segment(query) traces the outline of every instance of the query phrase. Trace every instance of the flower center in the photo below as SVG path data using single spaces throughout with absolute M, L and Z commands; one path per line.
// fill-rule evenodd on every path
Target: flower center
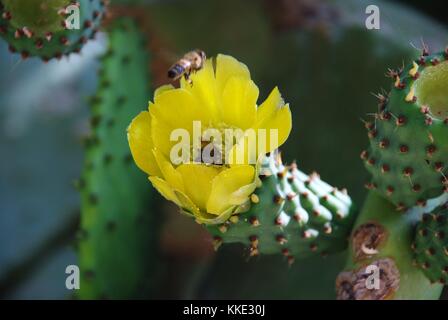
M 226 156 L 232 148 L 244 134 L 244 131 L 240 129 L 225 125 L 219 125 L 218 128 L 208 127 L 201 133 L 201 139 L 200 154 L 196 154 L 194 161 L 209 165 L 215 165 L 222 166 L 226 160 Z

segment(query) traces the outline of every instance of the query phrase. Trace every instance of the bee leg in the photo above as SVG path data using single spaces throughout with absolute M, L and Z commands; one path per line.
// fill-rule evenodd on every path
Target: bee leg
M 189 86 L 193 86 L 193 83 L 190 77 L 190 74 L 189 73 L 185 73 L 184 76 L 185 80 L 191 85 Z

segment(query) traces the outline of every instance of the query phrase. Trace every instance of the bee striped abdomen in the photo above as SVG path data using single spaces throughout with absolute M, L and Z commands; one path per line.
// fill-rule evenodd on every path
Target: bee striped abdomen
M 185 69 L 184 67 L 183 67 L 179 64 L 175 64 L 169 69 L 168 73 L 168 77 L 172 79 L 179 77 L 184 73 Z

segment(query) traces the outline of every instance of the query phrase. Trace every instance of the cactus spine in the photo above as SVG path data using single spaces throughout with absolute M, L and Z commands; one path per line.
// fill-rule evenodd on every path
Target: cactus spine
M 248 247 L 250 256 L 279 253 L 284 255 L 290 264 L 297 258 L 302 258 L 315 254 L 326 254 L 342 250 L 346 247 L 346 240 L 354 214 L 353 206 L 350 198 L 345 192 L 332 187 L 326 183 L 315 173 L 309 176 L 298 170 L 295 164 L 287 167 L 282 164 L 279 154 L 275 153 L 265 158 L 261 167 L 260 174 L 261 183 L 251 198 L 252 205 L 248 211 L 231 217 L 226 223 L 216 226 L 207 226 L 213 236 L 215 248 L 224 243 L 242 243 Z
M 65 0 L 0 0 L 0 35 L 10 44 L 10 51 L 20 53 L 23 59 L 36 56 L 41 58 L 45 61 L 55 58 L 60 58 L 65 55 L 75 52 L 79 52 L 84 44 L 90 39 L 92 39 L 98 30 L 105 11 L 106 1 L 102 0 L 81 0 L 77 1 Z M 71 14 L 67 9 L 70 6 L 76 6 L 79 10 L 79 29 L 69 29 L 66 20 Z
M 146 69 L 148 57 L 143 44 L 143 39 L 133 21 L 127 18 L 120 18 L 114 22 L 110 29 L 109 38 L 109 51 L 102 57 L 98 92 L 92 100 L 92 115 L 91 119 L 92 135 L 87 141 L 84 171 L 79 183 L 82 206 L 82 217 L 79 244 L 79 253 L 81 268 L 81 283 L 80 298 L 138 298 L 147 297 L 154 267 L 154 254 L 157 236 L 155 232 L 157 223 L 152 219 L 151 208 L 152 194 L 147 181 L 134 165 L 129 150 L 126 137 L 126 128 L 133 116 L 147 101 L 149 94 L 149 80 Z

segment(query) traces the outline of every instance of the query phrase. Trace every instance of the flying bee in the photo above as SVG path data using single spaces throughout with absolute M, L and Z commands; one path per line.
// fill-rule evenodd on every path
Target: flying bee
M 187 53 L 179 60 L 169 68 L 168 73 L 168 77 L 174 81 L 179 79 L 183 76 L 188 83 L 192 86 L 192 81 L 190 77 L 191 73 L 195 72 L 199 70 L 203 67 L 206 60 L 206 55 L 204 51 L 197 49 Z

